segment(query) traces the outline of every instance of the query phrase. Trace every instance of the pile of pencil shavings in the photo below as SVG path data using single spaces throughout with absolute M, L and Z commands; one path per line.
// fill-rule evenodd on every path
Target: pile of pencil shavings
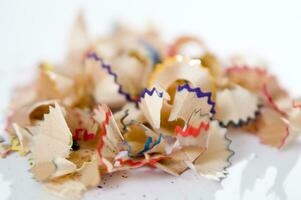
M 247 131 L 257 136 L 263 143 L 280 149 L 296 138 L 301 131 L 301 107 L 299 102 L 290 98 L 287 92 L 280 86 L 275 77 L 269 74 L 265 69 L 248 66 L 246 62 L 236 59 L 227 64 L 221 61 L 197 38 L 184 36 L 177 39 L 171 44 L 166 44 L 153 29 L 142 32 L 136 32 L 120 26 L 107 36 L 91 40 L 86 32 L 81 15 L 76 22 L 70 38 L 69 51 L 64 63 L 60 66 L 44 63 L 40 65 L 38 77 L 31 84 L 16 91 L 11 103 L 11 112 L 8 119 L 7 130 L 11 139 L 11 144 L 1 143 L 2 157 L 13 151 L 17 151 L 23 156 L 28 154 L 31 161 L 31 172 L 36 180 L 41 182 L 51 191 L 61 196 L 80 198 L 86 189 L 98 186 L 103 175 L 123 170 L 128 170 L 148 166 L 154 167 L 176 176 L 190 169 L 207 178 L 220 180 L 226 177 L 228 168 L 231 164 L 230 159 L 234 154 L 230 147 L 231 142 L 227 136 L 227 128 Z M 198 52 L 188 53 L 194 46 Z

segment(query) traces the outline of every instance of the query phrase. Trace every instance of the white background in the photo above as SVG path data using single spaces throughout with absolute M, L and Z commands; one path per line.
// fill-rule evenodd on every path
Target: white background
M 1 127 L 3 127 L 8 96 L 13 84 L 29 77 L 27 72 L 43 59 L 58 62 L 62 60 L 65 50 L 65 42 L 69 30 L 77 11 L 82 8 L 86 15 L 90 32 L 94 35 L 110 30 L 112 23 L 119 20 L 127 22 L 141 28 L 150 23 L 157 25 L 167 40 L 171 41 L 173 37 L 182 33 L 191 33 L 201 36 L 212 50 L 223 58 L 235 53 L 254 54 L 263 57 L 269 65 L 272 72 L 278 75 L 281 82 L 293 95 L 301 95 L 301 86 L 300 82 L 301 66 L 301 2 L 297 0 L 276 1 L 252 0 L 248 1 L 236 0 L 219 1 L 163 0 L 140 1 L 110 0 L 86 1 L 71 0 L 67 1 L 58 0 L 40 1 L 28 0 L 24 1 L 0 0 L 0 87 Z M 236 151 L 229 177 L 220 184 L 200 178 L 191 173 L 187 173 L 177 178 L 147 169 L 129 173 L 128 178 L 124 178 L 119 174 L 109 177 L 103 189 L 97 189 L 88 193 L 84 199 L 232 199 L 301 199 L 300 189 L 301 163 L 299 156 L 301 148 L 299 143 L 281 152 L 259 144 L 258 140 L 251 136 L 243 134 L 233 134 L 233 147 Z M 31 199 L 35 200 L 46 199 L 56 199 L 43 191 L 38 183 L 34 182 L 28 172 L 28 166 L 26 160 L 14 155 L 5 160 L 0 160 L 0 199 Z

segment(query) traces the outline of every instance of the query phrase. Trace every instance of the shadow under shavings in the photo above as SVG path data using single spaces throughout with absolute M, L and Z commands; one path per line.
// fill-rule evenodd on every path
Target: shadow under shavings
M 287 194 L 284 188 L 284 184 L 289 174 L 294 167 L 297 163 L 301 154 L 296 153 L 301 151 L 301 141 L 296 141 L 283 149 L 277 149 L 266 145 L 260 144 L 258 138 L 255 140 L 249 137 L 255 137 L 254 135 L 246 136 L 246 133 L 235 132 L 229 135 L 233 142 L 232 148 L 236 153 L 233 163 L 238 163 L 244 159 L 252 157 L 254 155 L 247 163 L 241 174 L 240 187 L 240 199 L 243 199 L 244 195 L 247 191 L 253 191 L 255 186 L 256 180 L 264 178 L 269 168 L 271 167 L 275 168 L 277 172 L 275 180 L 267 192 L 266 196 L 273 194 L 277 199 L 286 200 L 287 198 Z

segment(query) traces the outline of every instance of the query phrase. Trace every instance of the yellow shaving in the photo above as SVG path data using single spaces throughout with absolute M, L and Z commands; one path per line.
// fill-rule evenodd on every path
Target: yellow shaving
M 172 56 L 174 57 L 169 57 L 164 60 L 164 62 L 157 64 L 155 68 L 151 74 L 149 78 L 149 80 L 147 86 L 150 90 L 151 88 L 155 82 L 156 79 L 159 73 L 168 66 L 176 62 L 180 57 L 178 56 Z M 211 90 L 213 99 L 215 99 L 216 95 L 216 80 L 214 76 L 212 74 L 211 70 L 210 70 L 201 64 L 201 68 L 206 69 L 209 71 L 209 78 L 211 82 Z
M 53 65 L 49 62 L 45 62 L 41 64 L 41 67 L 44 71 L 49 72 L 53 70 Z
M 11 139 L 11 145 L 10 150 L 13 151 L 19 152 L 20 156 L 25 156 L 27 154 L 20 145 L 20 143 L 17 137 L 13 136 Z
M 173 63 L 178 60 L 177 56 L 173 56 L 175 57 L 169 57 L 164 60 L 164 62 L 157 64 L 155 68 L 151 74 L 149 78 L 148 85 L 147 85 L 150 90 L 153 85 L 159 73 L 167 66 Z

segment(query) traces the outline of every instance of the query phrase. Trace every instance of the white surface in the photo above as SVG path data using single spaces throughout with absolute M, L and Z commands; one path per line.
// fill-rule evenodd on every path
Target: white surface
M 67 33 L 77 10 L 82 7 L 86 13 L 89 27 L 93 34 L 99 33 L 109 30 L 112 22 L 119 19 L 132 23 L 141 27 L 147 22 L 157 24 L 168 39 L 181 33 L 192 33 L 202 36 L 209 46 L 222 57 L 239 52 L 252 52 L 265 58 L 271 66 L 270 70 L 279 76 L 282 83 L 295 95 L 301 95 L 301 87 L 299 78 L 301 70 L 301 11 L 301 2 L 295 1 L 250 1 L 233 0 L 221 1 L 177 1 L 173 0 L 131 1 L 118 1 L 114 0 L 100 1 L 64 1 L 60 0 L 44 1 L 38 1 L 28 0 L 24 1 L 0 0 L 0 88 L 1 126 L 3 127 L 8 96 L 13 84 L 28 77 L 27 71 L 34 69 L 34 65 L 42 59 L 60 61 L 63 57 Z M 92 191 L 85 196 L 86 200 L 99 199 L 222 199 L 300 199 L 301 195 L 299 188 L 301 173 L 301 162 L 299 158 L 301 147 L 299 143 L 282 152 L 259 144 L 257 139 L 249 135 L 235 133 L 232 148 L 236 151 L 229 177 L 220 184 L 198 177 L 191 173 L 187 173 L 180 177 L 173 177 L 148 168 L 128 173 L 128 178 L 124 178 L 119 174 L 107 178 L 106 184 L 102 184 L 103 188 Z M 0 161 L 0 200 L 13 199 L 11 200 L 29 199 L 36 200 L 56 198 L 42 191 L 40 185 L 31 179 L 31 175 L 27 172 L 28 166 L 26 159 L 19 158 L 16 154 Z

